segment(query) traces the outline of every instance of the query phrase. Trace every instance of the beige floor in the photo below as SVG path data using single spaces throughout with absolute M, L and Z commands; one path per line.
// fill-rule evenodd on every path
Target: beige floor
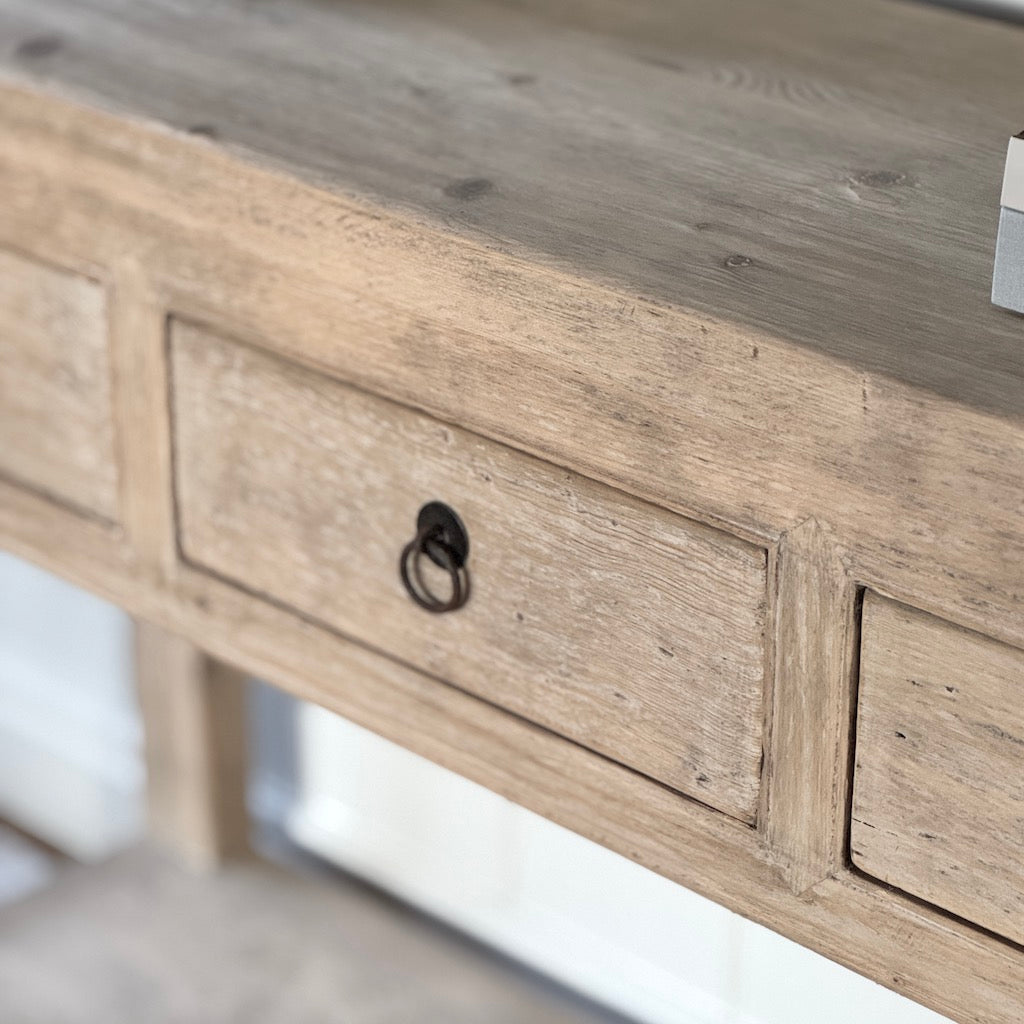
M 7 1024 L 176 1024 L 376 1024 L 382 1022 L 521 1024 L 612 1024 L 623 1019 L 587 1003 L 343 875 L 317 879 L 254 860 L 205 878 L 181 871 L 160 854 L 143 845 L 97 867 L 64 867 L 46 889 L 0 909 L 0 1020 Z

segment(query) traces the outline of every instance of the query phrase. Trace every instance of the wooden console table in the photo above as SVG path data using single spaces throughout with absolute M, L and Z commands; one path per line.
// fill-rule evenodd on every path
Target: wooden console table
M 149 623 L 142 640 L 157 822 L 198 861 L 229 852 L 239 833 L 236 673 L 252 673 L 336 711 L 960 1021 L 1020 1024 L 1024 999 L 1024 324 L 987 301 L 1005 141 L 1020 126 L 1024 38 L 1018 29 L 912 4 L 658 0 L 383 3 L 9 0 L 0 8 L 0 544 L 109 598 Z M 467 603 L 437 615 L 419 605 L 400 579 L 399 557 L 431 500 L 453 508 L 469 536 Z M 456 576 L 451 535 L 425 532 L 407 575 L 427 604 Z

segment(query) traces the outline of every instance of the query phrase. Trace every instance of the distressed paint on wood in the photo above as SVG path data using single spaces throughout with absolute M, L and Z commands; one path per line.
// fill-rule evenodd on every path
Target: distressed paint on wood
M 171 339 L 177 492 L 182 550 L 190 561 L 294 608 L 299 612 L 606 754 L 745 821 L 753 821 L 759 789 L 762 751 L 766 562 L 764 550 L 380 398 L 344 387 L 292 364 L 186 324 L 174 324 Z M 472 596 L 465 608 L 437 617 L 411 602 L 398 579 L 398 555 L 414 534 L 419 506 L 438 499 L 453 506 L 469 529 Z
M 851 851 L 854 863 L 869 874 L 1024 945 L 1024 652 L 869 593 L 865 597 Z

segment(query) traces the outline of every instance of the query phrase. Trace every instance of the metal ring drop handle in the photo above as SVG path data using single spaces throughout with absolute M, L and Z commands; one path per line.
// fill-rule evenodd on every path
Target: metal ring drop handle
M 465 560 L 468 553 L 468 538 L 461 522 L 453 511 L 439 502 L 430 502 L 421 509 L 418 517 L 416 537 L 403 548 L 399 564 L 401 579 L 408 593 L 419 606 L 430 612 L 437 614 L 455 610 L 463 606 L 469 598 L 470 590 L 469 577 L 465 567 Z M 451 593 L 447 599 L 440 598 L 433 593 L 423 577 L 421 562 L 424 555 L 448 572 L 451 582 Z

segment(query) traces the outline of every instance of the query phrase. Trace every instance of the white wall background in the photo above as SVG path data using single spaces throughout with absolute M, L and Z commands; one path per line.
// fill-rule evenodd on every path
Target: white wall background
M 258 688 L 254 704 L 257 753 L 251 793 L 254 812 L 281 824 L 295 841 L 594 997 L 652 1024 L 944 1024 L 940 1017 L 637 866 L 317 707 L 298 705 L 266 688 Z M 82 859 L 100 858 L 140 834 L 142 815 L 141 738 L 131 683 L 130 624 L 120 612 L 31 567 L 0 554 L 0 818 L 8 818 Z
M 131 673 L 130 622 L 120 611 L 32 567 L 0 553 L 0 814 L 80 860 L 98 860 L 138 834 L 142 823 L 142 789 L 141 734 Z

